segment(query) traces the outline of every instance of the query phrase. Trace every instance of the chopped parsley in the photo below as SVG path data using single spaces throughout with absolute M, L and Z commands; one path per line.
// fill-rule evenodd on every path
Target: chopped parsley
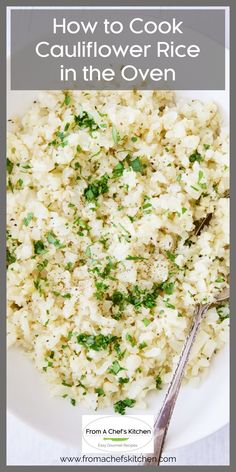
M 130 408 L 134 407 L 134 406 L 136 402 L 134 399 L 126 398 L 126 399 L 118 401 L 114 404 L 114 411 L 122 415 L 126 414 L 125 413 L 125 409 L 128 407 Z
M 101 388 L 96 388 L 95 391 L 96 394 L 97 392 L 98 397 L 105 396 L 105 393 L 103 389 Z
M 73 263 L 69 261 L 66 265 L 65 268 L 65 270 L 71 271 L 73 268 Z
M 70 398 L 72 399 L 70 400 L 72 405 L 75 406 L 76 406 L 76 400 L 74 398 Z
M 41 262 L 37 264 L 37 268 L 39 271 L 40 272 L 46 268 L 48 264 L 49 261 L 46 259 Z
M 152 289 L 149 291 L 145 289 L 144 290 L 140 289 L 136 284 L 132 289 L 129 289 L 128 295 L 126 299 L 128 303 L 134 305 L 136 309 L 142 306 L 146 308 L 152 308 L 156 306 L 156 298 L 158 297 L 159 291 L 159 287 L 155 284 L 154 284 Z
M 126 300 L 126 295 L 119 291 L 114 291 L 111 297 L 111 301 L 113 302 L 113 305 L 118 306 L 121 311 L 124 309 L 125 304 Z
M 129 160 L 129 164 L 132 168 L 134 172 L 138 172 L 142 173 L 143 169 L 143 165 L 139 157 L 138 157 L 133 160 Z
M 7 159 L 7 171 L 10 175 L 12 173 L 14 165 L 12 161 L 8 158 Z
M 181 182 L 182 178 L 182 174 L 179 174 L 176 179 L 178 181 L 176 182 Z
M 111 344 L 117 341 L 117 337 L 110 334 L 111 335 L 105 335 L 101 334 L 95 335 L 91 335 L 86 333 L 82 333 L 77 336 L 77 342 L 88 349 L 91 349 L 97 351 L 104 349 L 104 350 L 108 348 Z
M 52 291 L 52 292 L 54 295 L 54 296 L 58 297 L 60 296 L 65 299 L 69 299 L 71 298 L 71 294 L 69 293 L 63 294 L 60 292 L 56 291 Z
M 105 292 L 109 287 L 108 285 L 107 285 L 102 282 L 96 282 L 95 285 L 97 290 L 96 291 L 94 294 L 95 296 L 98 300 L 102 300 Z
M 161 287 L 164 291 L 166 294 L 171 295 L 173 293 L 174 287 L 174 283 L 170 282 L 172 283 L 164 282 L 161 286 Z
M 125 378 L 120 377 L 119 380 L 119 384 L 122 385 L 128 383 L 130 379 L 128 378 L 130 377 L 123 377 Z
M 125 168 L 124 164 L 121 162 L 119 162 L 113 169 L 112 173 L 112 177 L 114 178 L 118 178 L 122 176 L 124 172 Z
M 89 128 L 91 132 L 92 131 L 97 131 L 95 130 L 99 129 L 99 125 L 95 122 L 94 118 L 86 111 L 82 111 L 79 115 L 74 115 L 74 120 L 77 126 L 78 126 L 83 129 L 84 128 Z
M 133 348 L 136 344 L 136 341 L 128 332 L 126 335 L 126 339 L 131 345 Z
M 131 234 L 122 224 L 119 224 L 119 225 L 125 233 L 126 234 L 122 234 L 122 237 L 128 242 L 130 242 Z
M 71 331 L 69 331 L 68 334 L 67 339 L 68 341 L 71 340 L 72 336 L 73 336 L 73 332 Z
M 89 232 L 90 230 L 90 228 L 86 221 L 85 222 L 82 218 L 78 217 L 74 220 L 74 225 L 78 226 L 80 230 L 78 234 L 82 236 L 84 235 L 83 230 L 85 230 Z
M 150 210 L 151 207 L 152 209 L 152 204 L 150 203 L 145 203 L 142 207 L 143 210 Z
M 23 224 L 26 226 L 28 226 L 31 220 L 33 219 L 34 215 L 31 211 L 23 220 Z
M 84 192 L 85 199 L 90 202 L 96 200 L 99 196 L 104 194 L 108 192 L 109 190 L 108 182 L 109 176 L 105 173 L 101 178 L 96 180 L 88 185 L 85 189 Z
M 191 185 L 190 187 L 197 192 L 199 192 L 199 189 L 195 186 Z
M 71 100 L 71 98 L 69 94 L 67 93 L 65 93 L 65 98 L 63 104 L 65 104 L 67 106 L 70 104 Z
M 146 260 L 148 259 L 143 257 L 137 256 L 133 256 L 129 255 L 126 259 L 126 260 L 141 261 Z
M 224 282 L 224 278 L 219 276 L 215 281 L 217 283 L 223 283 Z
M 169 301 L 168 300 L 164 300 L 165 305 L 166 307 L 171 309 L 175 309 L 175 306 L 173 304 L 169 303 Z
M 126 350 L 122 351 L 121 350 L 119 342 L 116 342 L 114 346 L 114 348 L 117 354 L 117 356 L 119 360 L 123 359 L 123 358 L 125 354 Z
M 68 144 L 68 140 L 67 142 L 66 137 L 69 135 L 62 131 L 58 131 L 54 134 L 56 134 L 56 139 L 55 139 L 49 143 L 49 146 L 53 146 L 56 147 L 60 146 L 64 147 Z
M 34 286 L 36 289 L 37 290 L 38 290 L 40 295 L 42 295 L 44 293 L 41 285 L 41 279 L 38 277 L 37 279 L 33 281 L 34 285 Z
M 141 289 L 136 285 L 132 288 L 129 289 L 127 293 L 123 293 L 119 291 L 114 291 L 111 297 L 111 300 L 115 306 L 118 306 L 122 311 L 127 303 L 133 305 L 137 309 L 143 306 L 146 308 L 152 308 L 156 306 L 156 300 L 162 287 L 156 284 L 155 283 L 150 291 L 146 289 Z M 167 288 L 170 290 L 170 287 Z
M 113 361 L 111 366 L 108 371 L 108 372 L 113 374 L 116 375 L 121 371 L 126 369 L 124 369 L 124 368 L 120 366 L 119 362 L 115 360 L 116 361 Z
M 6 253 L 6 257 L 7 267 L 11 264 L 15 262 L 16 262 L 16 256 L 14 251 L 11 252 L 9 248 L 7 248 Z
M 170 252 L 171 251 L 167 251 L 166 254 L 167 258 L 172 262 L 174 263 L 176 258 L 176 255 L 175 254 Z
M 23 188 L 23 185 L 24 183 L 22 179 L 18 179 L 16 183 L 15 188 L 19 190 Z
M 161 390 L 162 386 L 162 382 L 163 383 L 161 378 L 159 374 L 158 374 L 155 380 L 156 385 L 156 389 Z
M 61 242 L 57 239 L 55 234 L 52 232 L 48 232 L 46 236 L 47 240 L 49 244 L 53 244 L 56 248 L 61 248 L 65 247 L 65 246 L 61 244 Z
M 112 129 L 112 135 L 114 143 L 115 144 L 117 145 L 121 138 L 120 139 L 120 135 L 116 127 L 113 124 Z
M 142 321 L 145 327 L 147 327 L 151 322 L 151 320 L 150 320 L 145 317 Z
M 33 244 L 34 246 L 34 253 L 38 255 L 41 254 L 45 253 L 45 248 L 44 243 L 40 240 L 36 241 L 35 240 Z
M 90 271 L 98 274 L 102 279 L 109 278 L 113 280 L 114 280 L 112 276 L 111 275 L 111 271 L 117 267 L 117 262 L 113 262 L 111 259 L 105 266 L 103 270 L 100 270 L 99 267 L 95 267 L 92 269 Z
M 207 150 L 211 147 L 210 146 L 209 144 L 203 144 L 204 149 Z
M 229 318 L 230 314 L 229 313 L 229 307 L 226 305 L 221 305 L 217 307 L 216 306 L 217 313 L 219 317 L 219 323 L 220 323 L 226 319 Z
M 85 251 L 85 255 L 88 257 L 91 257 L 92 253 L 91 252 L 91 248 L 92 244 L 88 246 Z
M 208 188 L 207 187 L 206 183 L 203 183 L 201 182 L 203 177 L 204 177 L 204 174 L 202 170 L 199 170 L 198 175 L 198 184 L 200 188 L 204 189 Z
M 192 154 L 189 157 L 189 161 L 192 163 L 196 162 L 194 161 L 200 162 L 205 159 L 203 157 L 196 149 L 193 154 L 192 152 Z
M 62 385 L 68 387 L 72 387 L 73 385 L 74 384 L 70 384 L 68 383 L 64 380 L 62 380 Z
M 143 342 L 139 344 L 139 349 L 141 350 L 147 347 L 147 344 L 144 340 Z

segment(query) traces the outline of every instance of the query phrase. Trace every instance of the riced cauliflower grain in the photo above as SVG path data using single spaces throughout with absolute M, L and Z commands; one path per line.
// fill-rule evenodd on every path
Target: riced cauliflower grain
M 125 399 L 124 404 L 143 408 L 147 393 L 169 382 L 190 327 L 195 305 L 200 302 L 212 301 L 217 293 L 228 285 L 229 261 L 229 205 L 225 193 L 228 189 L 228 134 L 221 121 L 216 105 L 195 100 L 178 101 L 173 92 L 156 91 L 88 92 L 69 91 L 41 93 L 28 112 L 13 124 L 14 128 L 8 135 L 7 171 L 8 198 L 7 247 L 8 279 L 8 342 L 25 350 L 51 385 L 54 393 L 70 400 L 72 404 L 84 402 L 91 408 L 105 407 Z M 214 354 L 228 339 L 228 309 L 227 305 L 210 309 L 202 323 L 185 374 L 187 381 L 207 369 Z M 194 235 L 195 226 L 209 213 L 214 213 L 210 222 L 198 236 Z

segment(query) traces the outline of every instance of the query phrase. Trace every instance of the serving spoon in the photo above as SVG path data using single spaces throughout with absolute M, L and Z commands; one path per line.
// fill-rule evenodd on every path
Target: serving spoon
M 161 455 L 163 448 L 168 428 L 178 395 L 183 377 L 185 367 L 187 363 L 192 346 L 204 315 L 209 308 L 225 301 L 229 300 L 229 289 L 225 287 L 215 298 L 213 302 L 197 305 L 194 311 L 192 325 L 189 333 L 182 350 L 177 367 L 174 373 L 166 395 L 162 407 L 154 425 L 154 453 L 147 456 L 155 460 L 144 461 L 144 466 L 159 466 Z

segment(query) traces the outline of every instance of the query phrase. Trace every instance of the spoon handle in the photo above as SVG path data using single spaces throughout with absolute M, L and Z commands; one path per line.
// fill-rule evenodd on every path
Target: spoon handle
M 211 304 L 205 304 L 203 305 L 198 305 L 194 313 L 193 322 L 188 336 L 182 350 L 177 367 L 174 373 L 163 404 L 159 414 L 154 425 L 154 453 L 147 456 L 155 458 L 153 461 L 147 462 L 145 461 L 144 466 L 150 466 L 159 465 L 161 455 L 163 448 L 166 435 L 174 408 L 179 391 L 185 367 L 188 360 L 191 349 L 203 316 Z

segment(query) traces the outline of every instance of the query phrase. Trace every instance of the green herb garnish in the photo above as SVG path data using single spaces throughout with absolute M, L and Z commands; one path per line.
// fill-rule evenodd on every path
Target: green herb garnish
M 12 161 L 8 158 L 7 159 L 7 171 L 10 175 L 12 173 L 14 165 Z
M 125 168 L 124 164 L 121 162 L 119 162 L 113 169 L 112 174 L 113 178 L 118 178 L 122 176 L 124 172 Z
M 101 334 L 95 335 L 91 335 L 86 333 L 82 333 L 77 336 L 77 342 L 88 349 L 92 349 L 93 350 L 98 351 L 102 349 L 106 349 L 113 343 L 117 341 L 117 337 L 112 335 L 105 335 Z
M 171 262 L 175 262 L 176 256 L 175 254 L 170 252 L 171 251 L 167 251 L 166 253 L 167 257 Z
M 126 335 L 126 339 L 131 345 L 133 348 L 136 344 L 136 341 L 128 332 Z
M 33 219 L 34 215 L 31 211 L 23 220 L 23 224 L 26 226 L 28 226 L 31 220 Z
M 123 377 L 125 378 L 120 377 L 119 380 L 119 384 L 122 385 L 128 383 L 130 379 L 127 377 Z
M 126 399 L 118 401 L 114 404 L 114 411 L 122 415 L 126 414 L 125 413 L 125 409 L 128 407 L 130 408 L 134 407 L 134 406 L 136 402 L 134 399 L 126 398 Z
M 192 152 L 192 154 L 189 157 L 189 161 L 192 163 L 196 162 L 194 161 L 200 162 L 205 159 L 203 157 L 196 149 L 193 154 Z
M 126 260 L 141 261 L 146 260 L 148 259 L 143 257 L 137 256 L 130 256 L 130 254 L 126 259 Z
M 225 305 L 221 305 L 217 307 L 216 306 L 217 313 L 219 317 L 219 321 L 220 323 L 226 319 L 228 319 L 230 315 L 229 314 L 229 308 Z
M 41 254 L 45 253 L 45 248 L 44 243 L 40 240 L 38 241 L 34 241 L 33 246 L 34 244 L 34 253 L 38 255 Z
M 139 157 L 135 158 L 137 159 L 131 160 L 129 161 L 129 165 L 132 167 L 133 171 L 138 172 L 140 172 L 140 174 L 143 170 L 143 165 Z
M 71 98 L 68 93 L 65 93 L 64 105 L 65 104 L 67 106 L 70 104 L 71 100 Z
M 160 376 L 161 375 L 157 375 L 156 379 L 155 380 L 156 385 L 156 389 L 161 390 L 162 386 L 162 380 Z
M 96 388 L 95 391 L 96 394 L 97 392 L 98 396 L 98 397 L 105 396 L 105 393 L 103 389 L 101 388 Z
M 116 361 L 113 361 L 111 366 L 108 371 L 108 372 L 113 374 L 116 375 L 121 371 L 126 369 L 124 369 L 124 368 L 120 366 L 119 362 L 115 360 Z
M 120 135 L 116 127 L 113 124 L 112 129 L 112 135 L 114 143 L 117 145 L 121 138 L 120 139 Z
M 174 283 L 170 282 L 172 283 L 165 282 L 163 283 L 162 283 L 161 287 L 164 291 L 166 294 L 171 295 L 173 293 L 174 289 Z
M 107 174 L 104 174 L 101 178 L 96 180 L 88 185 L 84 191 L 84 195 L 86 200 L 88 201 L 92 201 L 96 200 L 99 196 L 104 194 L 108 192 L 109 190 L 108 184 L 108 180 L 109 178 Z
M 143 342 L 139 344 L 139 349 L 141 350 L 147 347 L 147 343 L 143 341 Z
M 126 299 L 126 295 L 119 291 L 116 291 L 112 294 L 111 299 L 111 300 L 115 306 L 118 306 L 120 310 L 123 310 L 125 305 Z
M 150 320 L 145 317 L 142 321 L 143 321 L 144 326 L 147 327 L 151 322 L 151 320 Z
M 6 257 L 7 267 L 13 263 L 16 262 L 16 256 L 14 250 L 11 252 L 9 248 L 7 248 L 6 253 Z
M 95 296 L 98 300 L 102 300 L 105 292 L 109 287 L 108 285 L 107 285 L 102 282 L 96 282 L 95 285 L 97 290 L 96 291 L 94 294 Z
M 74 115 L 74 120 L 76 124 L 77 125 L 81 128 L 88 128 L 92 131 L 97 131 L 95 130 L 99 129 L 99 125 L 95 122 L 94 118 L 87 112 L 86 111 L 82 111 L 79 115 Z
M 223 283 L 224 282 L 224 278 L 219 276 L 215 281 L 217 283 Z
M 47 240 L 49 244 L 53 244 L 56 248 L 60 248 L 65 247 L 65 246 L 61 244 L 59 240 L 57 239 L 55 234 L 52 232 L 48 232 L 46 236 Z
M 62 385 L 68 387 L 72 387 L 73 385 L 74 384 L 70 384 L 68 383 L 64 380 L 62 380 Z

